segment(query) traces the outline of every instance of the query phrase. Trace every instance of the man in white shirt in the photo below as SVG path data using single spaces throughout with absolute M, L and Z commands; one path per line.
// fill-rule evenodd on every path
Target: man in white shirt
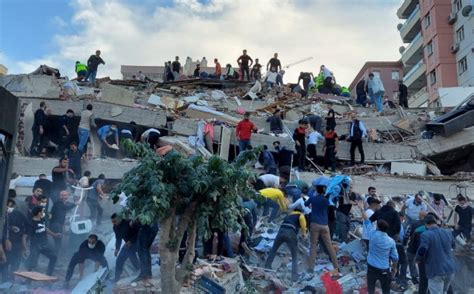
M 157 146 L 158 141 L 161 134 L 159 130 L 152 128 L 151 128 L 147 130 L 141 135 L 141 142 L 144 143 L 148 143 L 150 147 L 150 148 L 155 149 Z
M 415 197 L 410 197 L 406 200 L 405 204 L 407 220 L 409 225 L 413 224 L 415 222 L 420 220 L 420 212 L 428 212 L 428 210 L 427 206 L 423 201 L 421 195 L 417 194 L 416 193 Z
M 324 137 L 317 131 L 313 128 L 311 128 L 307 139 L 307 149 L 309 158 L 315 163 L 316 161 L 317 151 L 316 147 L 319 140 L 320 140 L 324 141 Z
M 286 179 L 282 177 L 271 174 L 265 174 L 258 177 L 256 182 L 256 186 L 255 187 L 257 191 L 262 189 L 269 188 L 275 188 L 279 189 L 281 184 L 282 186 L 286 181 Z
M 371 98 L 373 104 L 374 103 L 375 103 L 377 111 L 382 112 L 383 111 L 383 107 L 382 100 L 385 90 L 382 82 L 380 78 L 372 73 L 369 74 L 369 79 L 367 83 L 369 97 Z
M 381 201 L 375 198 L 370 197 L 369 196 L 368 201 L 369 208 L 366 209 L 366 213 L 369 219 L 380 207 Z M 366 227 L 364 225 L 363 227 L 362 238 L 367 245 L 368 246 L 369 237 L 369 233 Z M 375 230 L 376 228 L 376 222 L 372 223 L 372 224 L 374 227 Z

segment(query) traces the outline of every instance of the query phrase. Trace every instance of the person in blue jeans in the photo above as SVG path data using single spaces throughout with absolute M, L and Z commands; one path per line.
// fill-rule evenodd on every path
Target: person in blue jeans
M 93 108 L 94 107 L 90 104 L 86 105 L 86 109 L 81 112 L 81 117 L 79 125 L 78 132 L 79 143 L 78 148 L 80 151 L 85 153 L 84 149 L 89 139 L 90 132 L 91 128 L 92 127 L 96 128 L 94 113 L 92 112 Z
M 123 267 L 127 259 L 131 259 L 130 260 L 133 266 L 137 270 L 141 269 L 140 268 L 137 255 L 138 247 L 137 245 L 138 229 L 136 226 L 132 226 L 130 220 L 120 219 L 115 212 L 111 217 L 112 222 L 116 240 L 115 249 L 114 255 L 117 257 L 116 263 L 115 278 L 115 282 L 119 281 L 123 270 Z M 122 239 L 125 243 L 121 249 Z
M 105 66 L 105 63 L 101 57 L 100 58 L 101 51 L 97 50 L 95 54 L 90 56 L 87 62 L 88 71 L 87 74 L 85 81 L 88 81 L 92 83 L 95 83 L 98 68 L 99 64 L 104 64 Z
M 138 234 L 138 254 L 140 266 L 140 272 L 137 278 L 132 281 L 135 282 L 142 280 L 150 279 L 152 276 L 152 270 L 150 249 L 156 236 L 158 232 L 158 225 L 156 224 L 146 225 L 140 224 Z

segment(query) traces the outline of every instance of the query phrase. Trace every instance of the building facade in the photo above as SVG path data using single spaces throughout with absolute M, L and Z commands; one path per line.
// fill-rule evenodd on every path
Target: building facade
M 424 105 L 439 106 L 439 88 L 463 86 L 472 86 L 474 77 L 472 66 L 473 58 L 473 46 L 474 34 L 473 27 L 472 0 L 404 0 L 397 12 L 398 17 L 404 20 L 403 24 L 399 24 L 398 28 L 403 42 L 408 44 L 400 48 L 401 58 L 405 73 L 403 80 L 409 90 L 410 97 L 409 102 L 410 106 L 415 107 Z
M 3 66 L 5 65 L 0 64 L 0 76 L 5 75 L 9 72 L 8 71 L 7 67 Z
M 398 61 L 391 62 L 383 61 L 379 62 L 375 61 L 370 61 L 365 63 L 358 73 L 355 78 L 351 83 L 349 87 L 352 96 L 356 98 L 356 86 L 362 79 L 367 80 L 370 73 L 374 73 L 374 75 L 379 77 L 384 85 L 385 91 L 384 98 L 388 98 L 390 100 L 395 100 L 398 96 L 398 84 L 399 80 L 403 77 L 403 66 L 402 62 Z

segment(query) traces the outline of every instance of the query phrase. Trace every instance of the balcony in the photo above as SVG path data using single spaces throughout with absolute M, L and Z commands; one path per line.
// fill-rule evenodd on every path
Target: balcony
M 421 14 L 419 5 L 418 4 L 415 10 L 414 10 L 403 24 L 399 24 L 398 27 L 402 39 L 404 43 L 411 43 L 413 40 L 421 30 Z
M 401 59 L 405 68 L 405 70 L 409 70 L 421 60 L 423 59 L 423 40 L 422 36 L 420 32 L 404 50 L 402 53 Z
M 408 88 L 410 92 L 414 92 L 419 90 L 427 85 L 425 71 L 426 73 L 426 67 L 422 60 L 420 60 L 413 68 L 404 75 L 403 81 L 404 83 Z
M 402 4 L 398 10 L 397 11 L 397 16 L 401 19 L 407 19 L 413 11 L 417 6 L 419 2 L 419 0 L 404 0 Z
M 429 95 L 426 87 L 423 87 L 417 92 L 413 95 L 408 96 L 408 104 L 409 108 L 414 108 L 427 107 L 428 103 Z

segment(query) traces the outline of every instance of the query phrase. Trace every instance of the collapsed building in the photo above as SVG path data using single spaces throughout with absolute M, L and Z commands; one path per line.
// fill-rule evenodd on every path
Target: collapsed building
M 363 192 L 370 185 L 377 186 L 380 193 L 390 198 L 423 191 L 443 194 L 451 200 L 461 189 L 465 195 L 474 193 L 474 155 L 474 95 L 453 109 L 429 108 L 404 109 L 400 108 L 387 108 L 379 115 L 369 108 L 355 107 L 353 98 L 316 93 L 304 97 L 285 86 L 266 90 L 259 82 L 250 84 L 239 80 L 189 79 L 168 82 L 152 81 L 99 79 L 96 87 L 77 81 L 57 78 L 50 67 L 42 67 L 33 74 L 0 76 L 0 85 L 22 100 L 13 172 L 26 179 L 50 171 L 57 163 L 57 158 L 31 158 L 28 153 L 32 140 L 31 130 L 35 111 L 41 102 L 46 102 L 52 118 L 62 115 L 70 108 L 76 113 L 75 121 L 79 124 L 79 115 L 87 104 L 93 104 L 97 126 L 115 122 L 119 129 L 134 121 L 142 131 L 152 127 L 161 131 L 160 145 L 167 145 L 186 154 L 199 154 L 206 157 L 216 154 L 226 160 L 232 160 L 237 154 L 238 145 L 234 128 L 247 111 L 260 131 L 252 135 L 252 146 L 271 145 L 277 140 L 289 150 L 295 150 L 292 135 L 299 119 L 310 113 L 325 118 L 329 104 L 336 114 L 336 132 L 340 135 L 347 134 L 353 112 L 366 124 L 369 140 L 364 142 L 365 165 L 348 167 L 350 143 L 341 140 L 337 156 L 339 169 L 345 174 L 352 175 L 356 191 Z M 243 264 L 244 279 L 254 281 L 255 290 L 262 292 L 278 289 L 291 291 L 301 289 L 306 285 L 323 286 L 324 281 L 318 277 L 299 283 L 299 288 L 289 288 L 279 271 L 268 271 L 259 267 L 259 259 L 267 253 L 278 227 L 261 226 L 254 244 L 259 253 Z M 199 260 L 187 290 L 191 291 L 201 283 L 227 289 L 242 289 L 245 285 L 242 271 L 235 260 L 226 260 L 229 267 L 224 268 Z M 138 162 L 132 158 L 100 158 L 100 141 L 96 133 L 92 131 L 88 158 L 82 169 L 106 174 L 108 179 L 118 180 Z M 345 292 L 359 289 L 363 283 L 365 272 L 360 266 L 362 250 L 357 242 L 342 245 L 338 255 L 347 259 L 345 276 L 338 281 Z M 275 109 L 283 109 L 285 133 L 277 135 L 270 132 L 267 119 Z M 159 289 L 159 279 L 148 285 L 131 285 L 126 279 L 116 285 L 116 293 L 128 293 L 142 290 Z M 464 269 L 462 278 L 457 280 L 458 287 L 466 289 L 474 286 L 464 275 L 469 273 L 467 264 L 473 260 L 473 250 L 463 251 L 459 255 Z M 202 124 L 210 121 L 215 129 L 212 150 L 197 142 L 202 133 Z M 106 273 L 100 272 L 86 278 L 74 291 L 92 288 Z M 308 182 L 318 176 L 318 172 L 302 172 L 298 176 Z M 278 262 L 277 268 L 285 268 L 290 263 L 287 251 Z M 15 185 L 19 195 L 28 195 L 30 186 Z M 320 273 L 327 269 L 327 261 L 320 269 Z M 318 154 L 323 154 L 322 146 L 318 145 Z M 218 285 L 212 284 L 212 279 L 220 281 Z M 118 210 L 109 204 L 109 211 Z M 357 238 L 357 228 L 352 233 Z M 300 248 L 304 255 L 307 248 Z M 211 278 L 203 281 L 201 277 Z

